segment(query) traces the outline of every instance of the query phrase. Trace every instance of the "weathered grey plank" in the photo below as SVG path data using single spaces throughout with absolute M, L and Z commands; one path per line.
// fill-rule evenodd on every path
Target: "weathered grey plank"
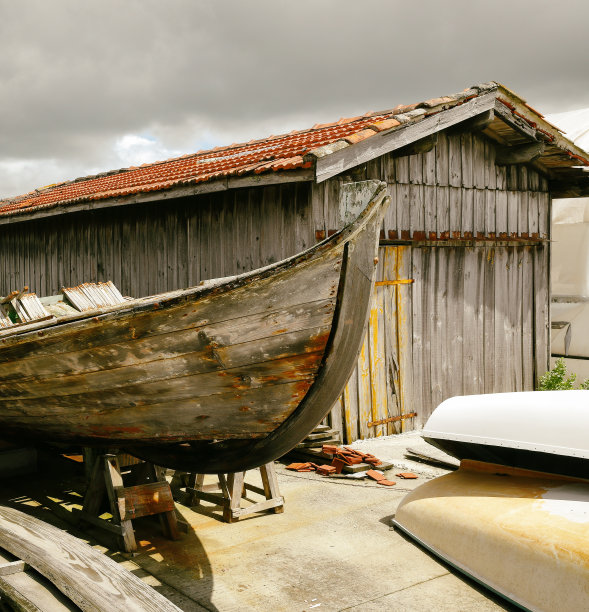
M 483 359 L 484 367 L 484 393 L 491 393 L 495 392 L 495 363 L 496 359 L 495 348 L 495 301 L 496 297 L 495 292 L 496 288 L 495 277 L 496 263 L 495 261 L 496 251 L 494 247 L 484 248 L 484 259 L 481 263 L 483 264 L 480 269 L 484 274 L 484 287 L 483 292 L 484 314 L 484 355 Z
M 57 586 L 61 591 L 84 611 L 101 611 L 106 609 L 124 612 L 135 610 L 159 612 L 178 611 L 177 607 L 134 575 L 106 556 L 74 537 L 44 522 L 11 508 L 0 506 L 0 545 L 33 567 Z
M 304 338 L 304 334 L 314 329 L 326 329 L 331 322 L 334 305 L 333 299 L 288 308 L 272 313 L 265 313 L 237 318 L 180 331 L 148 336 L 141 339 L 126 339 L 118 343 L 101 345 L 92 348 L 39 356 L 34 355 L 10 362 L 4 362 L 0 371 L 0 381 L 16 380 L 22 384 L 30 378 L 40 382 L 45 376 L 57 381 L 63 376 L 86 374 L 99 371 L 107 371 L 111 367 L 123 368 L 158 362 L 164 353 L 167 359 L 175 359 L 187 355 L 199 355 L 209 367 L 222 367 L 221 361 L 225 364 L 226 348 L 236 344 L 243 345 L 254 354 L 264 355 L 262 349 L 266 346 L 284 346 Z M 67 384 L 65 378 L 62 383 Z

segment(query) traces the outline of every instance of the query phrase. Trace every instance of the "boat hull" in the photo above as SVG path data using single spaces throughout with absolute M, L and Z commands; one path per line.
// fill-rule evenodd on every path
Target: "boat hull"
M 453 397 L 441 403 L 427 421 L 422 434 L 427 441 L 459 459 L 471 459 L 584 478 L 589 472 L 589 442 L 586 432 L 589 427 L 589 390 L 556 391 L 506 393 Z M 557 419 L 558 409 L 566 409 L 567 420 Z M 575 423 L 574 427 L 566 424 Z
M 261 465 L 283 454 L 308 434 L 331 408 L 349 377 L 359 349 L 366 322 L 376 262 L 379 232 L 386 203 L 384 184 L 376 185 L 369 205 L 355 222 L 331 239 L 298 256 L 252 273 L 195 288 L 129 302 L 121 306 L 52 323 L 30 325 L 16 333 L 0 331 L 0 426 L 7 434 L 26 438 L 124 448 L 169 467 L 210 471 L 236 471 Z
M 474 461 L 463 461 L 459 471 L 428 482 L 415 490 L 401 502 L 394 520 L 395 525 L 436 554 L 483 584 L 526 609 L 543 610 L 575 611 L 589 608 L 589 481 Z

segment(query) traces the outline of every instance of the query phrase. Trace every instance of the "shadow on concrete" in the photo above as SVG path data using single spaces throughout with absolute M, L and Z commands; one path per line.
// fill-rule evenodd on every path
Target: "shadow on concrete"
M 0 503 L 12 507 L 53 525 L 92 545 L 98 544 L 108 549 L 103 553 L 120 563 L 133 562 L 129 570 L 142 579 L 151 574 L 157 580 L 149 579 L 148 583 L 182 610 L 219 612 L 211 600 L 214 581 L 210 562 L 202 543 L 192 527 L 179 516 L 181 523 L 181 540 L 172 542 L 164 537 L 156 517 L 147 517 L 133 521 L 138 550 L 132 554 L 120 552 L 116 536 L 105 530 L 79 522 L 72 509 L 81 508 L 86 487 L 83 465 L 67 459 L 58 454 L 41 451 L 39 455 L 39 470 L 36 474 L 1 479 L 0 484 Z

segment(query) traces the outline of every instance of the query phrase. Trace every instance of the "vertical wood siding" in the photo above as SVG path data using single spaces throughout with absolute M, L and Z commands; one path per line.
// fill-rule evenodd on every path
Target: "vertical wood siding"
M 64 286 L 110 279 L 127 295 L 138 297 L 191 286 L 204 279 L 233 275 L 263 266 L 306 249 L 315 242 L 311 213 L 309 184 L 287 184 L 268 187 L 263 190 L 245 189 L 157 204 L 116 208 L 62 215 L 23 223 L 0 226 L 0 296 L 27 285 L 39 295 L 57 294 Z
M 423 424 L 438 404 L 451 396 L 512 391 L 534 390 L 536 378 L 548 368 L 547 246 L 484 246 L 475 247 L 387 246 L 380 248 L 377 280 L 400 278 L 415 280 L 412 284 L 375 287 L 368 327 L 357 366 L 342 396 L 331 411 L 332 427 L 343 420 L 344 441 L 349 443 L 356 439 L 397 433 Z M 369 428 L 368 422 L 405 414 L 416 411 L 419 417 Z
M 550 199 L 545 178 L 527 166 L 496 166 L 494 144 L 473 133 L 440 133 L 434 150 L 401 158 L 389 154 L 367 164 L 360 178 L 376 178 L 387 181 L 392 201 L 382 226 L 385 239 L 414 241 L 403 257 L 411 263 L 407 274 L 415 283 L 397 291 L 401 307 L 409 315 L 400 317 L 391 309 L 387 316 L 380 317 L 379 290 L 374 298 L 372 316 L 359 362 L 342 397 L 332 411 L 332 421 L 345 420 L 344 441 L 402 430 L 400 423 L 367 429 L 366 422 L 415 411 L 419 418 L 401 422 L 408 428 L 423 424 L 439 403 L 452 395 L 532 390 L 538 377 L 548 368 L 549 338 L 549 246 L 540 241 L 549 237 Z M 397 363 L 400 389 L 396 398 L 384 390 L 379 348 L 386 341 L 387 360 Z M 381 246 L 380 275 L 395 275 L 395 268 Z M 369 394 L 364 379 L 371 363 L 375 372 L 370 381 L 380 392 Z M 526 246 L 506 242 L 511 239 L 537 241 Z M 471 243 L 444 242 L 477 239 L 476 246 Z M 400 408 L 393 399 L 404 402 Z M 316 210 L 317 194 L 312 202 Z
M 536 377 L 548 368 L 549 316 L 549 246 L 541 240 L 549 237 L 550 199 L 545 178 L 527 166 L 496 166 L 494 145 L 479 134 L 441 133 L 436 146 L 429 152 L 402 157 L 389 154 L 376 159 L 342 177 L 336 177 L 318 185 L 304 183 L 235 190 L 166 202 L 63 215 L 0 227 L 0 295 L 27 285 L 39 295 L 56 294 L 63 287 L 89 281 L 112 279 L 125 295 L 142 296 L 194 285 L 203 279 L 232 275 L 272 263 L 313 245 L 317 229 L 327 235 L 340 227 L 339 202 L 342 182 L 374 178 L 386 181 L 392 201 L 382 226 L 386 241 L 411 241 L 411 246 L 382 245 L 377 280 L 415 279 L 412 285 L 380 285 L 375 292 L 368 331 L 356 369 L 330 417 L 346 441 L 400 431 L 423 423 L 439 402 L 456 394 L 533 389 Z M 369 427 L 368 422 L 415 411 L 420 415 L 417 419 Z M 516 240 L 528 240 L 527 247 Z

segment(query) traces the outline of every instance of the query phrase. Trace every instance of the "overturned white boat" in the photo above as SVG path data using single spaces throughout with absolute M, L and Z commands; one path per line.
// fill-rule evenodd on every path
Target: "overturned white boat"
M 394 524 L 443 559 L 524 609 L 570 611 L 589 610 L 589 416 L 589 391 L 550 391 L 457 397 L 442 403 L 427 422 L 423 434 L 428 441 L 462 460 L 460 470 L 424 484 L 408 495 L 399 505 Z

